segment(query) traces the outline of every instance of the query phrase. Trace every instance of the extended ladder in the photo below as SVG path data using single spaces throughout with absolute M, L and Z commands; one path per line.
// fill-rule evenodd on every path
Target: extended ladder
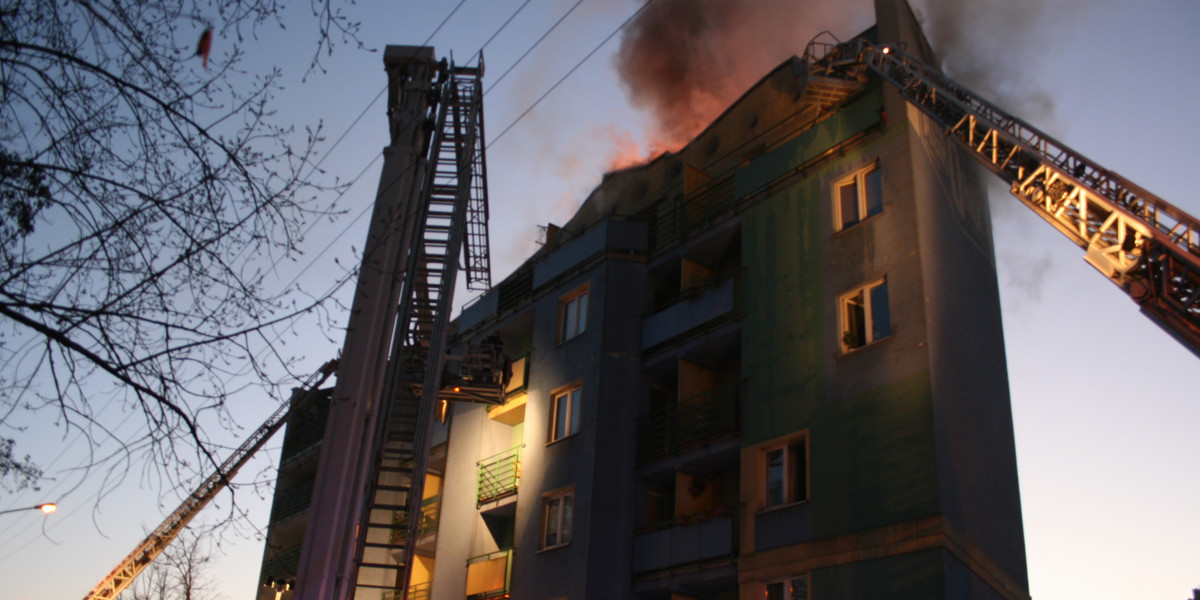
M 320 386 L 336 370 L 337 361 L 329 361 L 308 379 L 302 394 L 297 390 L 289 401 L 284 403 L 258 428 L 209 476 L 152 532 L 120 563 L 85 596 L 85 600 L 113 600 L 133 582 L 135 578 L 161 554 L 203 508 L 221 491 L 225 488 L 240 469 L 285 423 L 295 406 L 303 405 L 320 393 Z
M 810 43 L 805 55 L 810 77 L 862 83 L 868 68 L 896 87 L 904 98 L 942 127 L 948 136 L 1007 183 L 1012 194 L 1086 251 L 1085 259 L 1130 296 L 1149 317 L 1200 357 L 1200 220 L 1089 159 L 1033 127 L 989 103 L 916 58 L 899 49 L 858 39 L 842 44 Z
M 451 305 L 461 250 L 465 249 L 468 289 L 485 289 L 490 286 L 487 228 L 487 203 L 484 165 L 480 67 L 450 67 L 445 82 L 434 88 L 441 101 L 429 150 L 429 165 L 424 182 L 416 235 L 403 283 L 386 389 L 392 393 L 374 440 L 375 453 L 355 548 L 355 589 L 349 597 L 362 597 L 383 593 L 386 597 L 403 598 L 420 532 L 421 503 L 428 456 L 425 452 L 441 385 Z

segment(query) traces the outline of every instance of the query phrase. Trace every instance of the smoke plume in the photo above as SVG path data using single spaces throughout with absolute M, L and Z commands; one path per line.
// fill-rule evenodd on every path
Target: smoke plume
M 849 2 L 815 2 L 799 0 L 652 0 L 624 31 L 615 63 L 628 98 L 635 106 L 650 111 L 658 124 L 649 143 L 652 151 L 675 150 L 688 142 L 757 80 L 791 56 L 802 54 L 808 41 L 825 28 L 849 36 L 867 28 L 873 19 L 869 0 Z

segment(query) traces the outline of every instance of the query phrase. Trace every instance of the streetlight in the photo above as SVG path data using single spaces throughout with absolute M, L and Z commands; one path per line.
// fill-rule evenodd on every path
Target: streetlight
M 57 509 L 57 505 L 54 503 L 44 503 L 34 506 L 21 508 L 11 509 L 0 511 L 0 514 L 4 514 L 28 510 L 39 510 L 46 514 L 54 513 Z

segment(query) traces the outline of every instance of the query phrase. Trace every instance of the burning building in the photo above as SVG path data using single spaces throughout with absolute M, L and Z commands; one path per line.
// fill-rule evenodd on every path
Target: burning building
M 986 196 L 968 163 L 927 119 L 876 80 L 855 88 L 813 76 L 803 59 L 793 57 L 762 77 L 686 145 L 645 164 L 609 173 L 567 224 L 549 229 L 545 246 L 457 318 L 455 345 L 499 339 L 511 371 L 501 405 L 445 403 L 431 452 L 408 598 L 637 598 L 641 600 L 859 598 L 1028 598 L 1024 541 L 998 293 Z M 877 0 L 877 25 L 861 35 L 933 59 L 916 20 L 903 1 Z

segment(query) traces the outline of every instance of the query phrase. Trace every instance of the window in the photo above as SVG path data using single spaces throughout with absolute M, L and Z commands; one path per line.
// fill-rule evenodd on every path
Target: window
M 765 447 L 762 452 L 763 498 L 762 505 L 764 509 L 799 502 L 807 499 L 807 463 L 806 438 L 789 440 L 788 442 Z
M 540 547 L 546 549 L 562 546 L 570 543 L 572 536 L 573 510 L 573 486 L 544 495 L 542 503 L 542 513 Z
M 557 341 L 563 342 L 573 338 L 585 332 L 587 327 L 588 287 L 585 286 L 559 299 Z
M 807 600 L 808 596 L 808 579 L 807 575 L 801 575 L 764 583 L 764 589 L 763 600 Z
M 866 218 L 881 213 L 883 208 L 880 171 L 877 162 L 834 183 L 835 226 L 839 231 L 855 225 Z
M 885 338 L 891 334 L 887 281 L 883 279 L 850 291 L 839 298 L 839 319 L 841 335 L 840 340 L 843 353 Z
M 580 419 L 581 405 L 581 386 L 577 384 L 570 388 L 552 394 L 552 417 L 550 437 L 550 443 L 578 432 Z

